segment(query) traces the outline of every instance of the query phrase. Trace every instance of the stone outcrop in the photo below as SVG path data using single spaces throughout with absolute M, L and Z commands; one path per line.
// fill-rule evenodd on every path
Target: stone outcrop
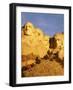
M 38 28 L 35 28 L 32 23 L 29 22 L 27 23 L 26 24 L 22 29 L 22 55 L 28 55 L 32 53 L 37 56 L 41 58 L 45 56 L 49 48 L 49 42 L 48 44 L 49 40 L 50 37 L 46 35 L 42 32 L 43 31 Z
M 64 33 L 56 33 L 53 37 L 49 37 L 51 36 L 45 34 L 42 30 L 34 26 L 31 22 L 27 22 L 22 28 L 21 35 L 21 50 L 22 60 L 21 64 L 22 68 L 22 77 L 26 76 L 24 75 L 29 76 L 36 76 L 51 75 L 63 75 L 64 73 Z M 30 73 L 29 71 L 30 69 Z M 41 72 L 43 73 L 40 73 Z

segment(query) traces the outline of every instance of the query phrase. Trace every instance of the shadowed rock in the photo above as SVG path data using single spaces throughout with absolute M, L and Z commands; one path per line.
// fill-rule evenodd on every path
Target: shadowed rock
M 57 47 L 57 42 L 55 38 L 53 37 L 49 39 L 50 46 L 48 47 L 54 49 Z
M 41 61 L 37 56 L 36 58 L 36 64 L 40 64 L 41 62 Z

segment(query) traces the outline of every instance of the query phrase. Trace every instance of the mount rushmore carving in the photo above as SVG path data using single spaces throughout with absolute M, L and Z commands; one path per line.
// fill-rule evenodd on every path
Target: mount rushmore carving
M 31 75 L 29 72 L 29 69 L 33 74 L 33 70 L 31 70 L 33 67 L 34 70 L 38 70 L 36 69 L 34 69 L 34 67 L 36 68 L 36 66 L 38 63 L 40 70 L 43 66 L 44 64 L 48 62 L 49 64 L 47 64 L 47 67 L 50 67 L 50 64 L 51 66 L 50 62 L 54 62 L 55 65 L 56 62 L 60 64 L 60 67 L 59 66 L 58 64 L 58 68 L 60 68 L 62 69 L 62 72 L 59 74 L 63 75 L 64 73 L 63 69 L 64 65 L 64 34 L 63 32 L 57 33 L 52 37 L 48 35 L 47 35 L 40 29 L 34 26 L 31 22 L 27 22 L 22 28 L 21 35 L 21 51 L 22 59 L 21 64 L 22 72 L 22 76 L 25 76 L 24 74 L 25 73 L 29 73 L 29 75 L 25 75 L 28 76 L 34 76 L 45 75 L 44 73 L 42 74 L 38 73 L 40 74 L 35 74 Z M 56 75 L 57 75 L 60 73 L 56 71 Z M 49 75 L 48 73 L 50 72 L 48 71 L 47 70 L 47 75 Z M 53 65 L 52 67 L 54 68 Z M 42 66 L 40 66 L 41 64 Z M 56 67 L 57 69 L 57 66 Z M 53 74 L 54 76 L 54 73 Z

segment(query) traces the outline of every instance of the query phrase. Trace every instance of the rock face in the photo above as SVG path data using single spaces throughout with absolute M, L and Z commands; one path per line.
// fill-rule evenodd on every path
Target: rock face
M 47 52 L 49 48 L 49 42 L 48 44 L 49 40 L 49 36 L 43 34 L 45 33 L 41 32 L 43 31 L 38 28 L 36 28 L 32 25 L 33 24 L 29 22 L 27 23 L 26 24 L 22 29 L 22 55 L 28 55 L 32 53 L 32 54 L 37 56 L 41 58 L 46 55 Z
M 56 35 L 54 36 L 57 41 L 57 46 L 56 50 L 58 51 L 58 55 L 61 60 L 64 60 L 64 34 L 62 33 L 56 33 L 58 34 L 54 34 Z
M 44 76 L 49 75 L 47 76 L 52 75 L 52 76 L 55 75 L 64 75 L 64 34 L 62 33 L 57 33 L 52 37 L 51 37 L 48 35 L 44 34 L 44 32 L 42 32 L 42 30 L 34 26 L 31 22 L 27 22 L 22 28 L 21 35 L 21 51 L 22 59 L 21 63 L 22 73 L 22 77 L 27 76 Z
M 50 50 L 49 48 L 50 52 L 54 53 L 58 53 L 59 58 L 62 60 L 64 60 L 64 34 L 62 33 L 56 33 L 52 38 L 51 37 L 49 41 L 50 47 L 49 45 Z

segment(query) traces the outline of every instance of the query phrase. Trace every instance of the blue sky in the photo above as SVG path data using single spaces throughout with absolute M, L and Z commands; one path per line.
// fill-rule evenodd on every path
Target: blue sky
M 33 13 L 25 12 L 21 12 L 21 26 L 22 26 L 27 22 L 31 22 L 32 23 L 37 27 L 41 29 L 42 29 L 43 32 L 48 35 L 52 36 L 57 32 L 64 32 L 64 15 L 62 14 L 56 14 L 42 13 Z

